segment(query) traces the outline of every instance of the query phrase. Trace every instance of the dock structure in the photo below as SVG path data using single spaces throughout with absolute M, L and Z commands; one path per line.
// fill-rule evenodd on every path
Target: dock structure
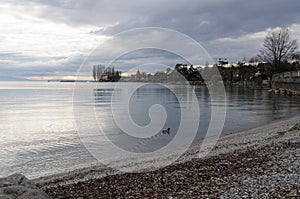
M 272 84 L 272 88 L 275 89 L 282 89 L 287 90 L 294 91 L 300 94 L 300 70 L 294 70 L 296 71 L 291 71 L 275 74 L 273 75 Z

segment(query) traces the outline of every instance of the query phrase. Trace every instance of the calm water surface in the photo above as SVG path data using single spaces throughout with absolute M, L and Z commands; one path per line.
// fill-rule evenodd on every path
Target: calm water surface
M 73 83 L 46 82 L 0 82 L 0 176 L 5 176 L 17 172 L 22 173 L 32 178 L 66 171 L 87 166 L 97 162 L 87 151 L 81 142 L 76 130 L 76 124 L 73 112 L 73 105 L 80 109 L 84 110 L 92 106 L 95 112 L 91 117 L 96 117 L 99 124 L 110 140 L 126 150 L 137 152 L 154 151 L 172 140 L 174 134 L 167 136 L 156 135 L 151 139 L 141 140 L 128 136 L 109 119 L 111 111 L 110 106 L 112 93 L 114 92 L 114 85 L 110 83 L 97 84 L 93 83 L 77 83 L 77 87 L 90 91 L 91 94 L 87 100 L 73 99 Z M 222 133 L 229 133 L 251 128 L 279 119 L 300 113 L 300 98 L 280 95 L 261 90 L 254 90 L 235 87 L 226 88 L 227 100 L 211 101 L 208 90 L 204 87 L 196 87 L 192 91 L 183 85 L 172 85 L 185 100 L 187 104 L 189 97 L 195 90 L 199 105 L 201 118 L 197 138 L 201 138 L 205 135 L 210 119 L 212 106 L 223 106 L 227 103 L 226 121 Z M 141 87 L 133 93 L 129 103 L 130 113 L 134 122 L 139 125 L 144 126 L 150 123 L 149 108 L 154 104 L 160 104 L 165 108 L 167 116 L 165 127 L 170 127 L 174 133 L 179 127 L 181 111 L 183 107 L 179 105 L 176 96 L 163 86 L 150 84 Z M 133 85 L 129 83 L 119 91 L 119 93 L 126 92 L 126 86 Z M 100 128 L 94 128 L 95 133 Z M 193 119 L 186 117 L 187 121 Z

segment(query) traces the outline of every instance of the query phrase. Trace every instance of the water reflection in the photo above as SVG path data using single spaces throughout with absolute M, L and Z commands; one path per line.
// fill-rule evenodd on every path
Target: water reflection
M 204 86 L 194 86 L 193 89 L 189 89 L 184 85 L 172 85 L 176 93 L 177 97 L 167 88 L 158 84 L 147 84 L 138 88 L 131 97 L 129 103 L 129 109 L 132 120 L 138 125 L 145 126 L 150 123 L 149 111 L 151 107 L 156 104 L 160 104 L 165 108 L 167 115 L 167 119 L 163 129 L 171 128 L 172 133 L 168 136 L 162 136 L 160 131 L 154 136 L 144 139 L 139 139 L 129 136 L 119 128 L 114 121 L 111 112 L 111 107 L 112 94 L 119 96 L 123 95 L 127 92 L 126 88 L 117 90 L 109 88 L 99 88 L 94 91 L 95 95 L 95 99 L 96 113 L 99 119 L 99 123 L 103 131 L 109 138 L 113 142 L 120 147 L 127 150 L 137 152 L 144 152 L 156 150 L 170 142 L 179 127 L 180 122 L 181 109 L 188 105 L 195 91 L 197 97 L 200 109 L 200 118 L 199 127 L 197 135 L 197 139 L 203 138 L 206 134 L 211 117 L 211 108 L 214 106 L 222 107 L 226 105 L 227 110 L 226 121 L 223 129 L 223 133 L 230 133 L 255 127 L 289 115 L 298 114 L 300 109 L 300 98 L 295 96 L 291 97 L 285 96 L 262 90 L 257 90 L 240 87 L 226 87 L 227 99 L 218 98 L 211 102 L 209 90 Z M 177 98 L 178 96 L 184 103 L 180 105 Z M 194 119 L 186 117 L 184 120 L 188 121 Z M 116 101 L 112 103 L 125 103 L 120 101 Z M 188 135 L 189 129 L 186 129 Z
M 0 146 L 2 150 L 0 156 L 0 176 L 5 176 L 15 172 L 21 172 L 27 176 L 34 177 L 75 169 L 90 165 L 94 160 L 81 143 L 74 125 L 74 116 L 72 112 L 75 106 L 81 117 L 76 120 L 84 130 L 92 130 L 79 136 L 95 136 L 98 140 L 100 129 L 117 145 L 129 151 L 142 152 L 153 151 L 170 142 L 176 133 L 180 120 L 181 110 L 187 107 L 194 91 L 197 95 L 200 111 L 200 120 L 197 139 L 201 138 L 205 135 L 211 116 L 211 107 L 215 106 L 222 107 L 226 103 L 227 113 L 223 133 L 230 133 L 258 126 L 282 118 L 300 113 L 300 96 L 287 96 L 266 91 L 235 87 L 226 87 L 227 99 L 218 98 L 213 101 L 207 88 L 203 86 L 196 86 L 191 89 L 184 85 L 170 85 L 175 92 L 177 97 L 170 90 L 159 85 L 147 85 L 135 91 L 130 100 L 129 106 L 131 116 L 136 123 L 143 126 L 150 122 L 148 112 L 151 105 L 158 103 L 165 107 L 167 114 L 167 120 L 162 129 L 172 128 L 169 135 L 158 132 L 155 136 L 145 139 L 134 139 L 120 130 L 114 122 L 111 111 L 112 93 L 121 96 L 129 93 L 129 88 L 133 84 L 126 84 L 120 89 L 115 89 L 114 84 L 110 83 L 95 84 L 91 83 L 77 83 L 79 91 L 77 98 L 72 98 L 73 84 L 54 82 L 1 82 L 0 87 Z M 188 114 L 184 119 L 188 122 L 194 119 Z M 114 98 L 116 103 L 123 104 L 121 100 Z M 189 135 L 190 129 L 186 127 L 186 134 Z M 96 114 L 98 124 L 94 123 Z M 179 105 L 179 101 L 186 102 Z
M 169 143 L 171 141 L 179 127 L 181 114 L 179 103 L 175 95 L 167 88 L 158 84 L 145 84 L 140 87 L 132 94 L 128 105 L 125 104 L 124 110 L 117 112 L 126 116 L 125 112 L 125 108 L 129 108 L 131 118 L 138 126 L 146 126 L 151 122 L 151 118 L 149 116 L 149 111 L 152 106 L 158 104 L 164 107 L 167 114 L 165 123 L 162 129 L 171 128 L 172 134 L 166 135 L 159 131 L 155 135 L 148 138 L 136 138 L 128 135 L 120 129 L 118 127 L 111 112 L 110 107 L 116 104 L 123 104 L 121 96 L 128 92 L 126 88 L 117 90 L 102 88 L 94 89 L 95 99 L 95 109 L 98 120 L 103 132 L 110 140 L 112 142 L 119 147 L 129 151 L 142 153 L 155 151 Z M 114 94 L 116 101 L 110 103 Z M 152 135 L 154 132 L 147 132 Z M 140 132 L 143 133 L 148 133 L 146 132 Z

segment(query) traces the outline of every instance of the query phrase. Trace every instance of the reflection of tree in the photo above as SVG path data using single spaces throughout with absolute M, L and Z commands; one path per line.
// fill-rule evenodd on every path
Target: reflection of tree
M 116 90 L 112 88 L 107 89 L 103 89 L 97 88 L 99 89 L 94 89 L 95 103 L 96 106 L 102 106 L 100 107 L 106 106 L 110 106 L 111 99 L 113 92 L 116 92 Z

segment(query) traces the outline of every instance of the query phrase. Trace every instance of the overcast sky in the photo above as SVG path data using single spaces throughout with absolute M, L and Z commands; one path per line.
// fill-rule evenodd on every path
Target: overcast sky
M 73 78 L 80 66 L 88 57 L 95 48 L 99 49 L 104 42 L 115 37 L 116 34 L 135 28 L 152 27 L 159 27 L 175 30 L 187 35 L 201 44 L 212 58 L 224 57 L 233 62 L 254 56 L 262 46 L 263 39 L 269 31 L 283 26 L 290 28 L 294 38 L 298 39 L 300 35 L 300 0 L 254 0 L 250 1 L 234 0 L 153 0 L 149 1 L 135 0 L 128 1 L 96 0 L 1 0 L 0 8 L 0 80 L 12 80 L 22 78 L 35 80 L 48 79 Z M 171 56 L 151 52 L 162 61 L 170 58 L 167 64 L 175 65 L 178 60 Z M 101 48 L 102 56 L 109 55 L 109 49 Z M 133 41 L 140 42 L 138 36 Z M 133 53 L 141 57 L 143 53 Z M 154 38 L 160 35 L 151 34 Z M 126 45 L 126 41 L 119 44 Z

